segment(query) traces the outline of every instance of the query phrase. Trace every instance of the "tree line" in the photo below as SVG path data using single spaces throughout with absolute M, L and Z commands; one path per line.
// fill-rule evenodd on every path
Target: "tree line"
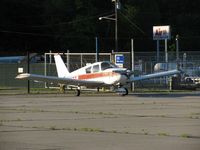
M 26 52 L 27 50 L 40 53 L 46 52 L 47 50 L 60 51 L 70 50 L 72 52 L 95 52 L 95 37 L 98 37 L 98 44 L 100 52 L 109 52 L 113 49 L 115 49 L 114 37 L 115 33 L 115 23 L 111 20 L 99 20 L 99 17 L 109 15 L 114 13 L 114 3 L 110 0 L 29 0 L 0 0 L 0 54 L 13 54 Z M 183 50 L 198 50 L 200 47 L 199 39 L 200 41 L 200 16 L 199 9 L 200 1 L 182 0 L 120 0 L 121 7 L 118 11 L 118 41 L 119 51 L 128 51 L 130 48 L 130 39 L 135 38 L 135 51 L 154 51 L 156 46 L 152 38 L 152 27 L 155 25 L 170 25 L 172 30 L 172 38 L 169 42 L 169 48 L 174 51 L 175 36 L 179 33 L 180 41 L 180 48 Z

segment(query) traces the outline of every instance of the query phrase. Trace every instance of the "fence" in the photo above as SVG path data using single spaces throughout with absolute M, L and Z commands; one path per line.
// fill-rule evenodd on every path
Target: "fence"
M 18 73 L 18 68 L 24 68 L 24 72 L 27 72 L 27 64 L 25 63 L 0 63 L 0 87 L 24 87 L 28 86 L 26 81 L 18 80 L 15 79 Z M 92 63 L 96 61 L 96 53 L 64 53 L 62 56 L 64 61 L 69 69 L 71 71 L 75 70 L 86 65 L 88 63 Z M 135 53 L 135 70 L 137 70 L 138 74 L 148 74 L 154 72 L 154 65 L 156 64 L 155 53 L 144 53 L 140 52 L 142 53 Z M 52 56 L 55 53 L 47 53 L 43 56 L 45 57 L 44 63 L 31 63 L 30 66 L 30 73 L 37 74 L 46 75 L 57 76 L 56 68 L 55 65 L 54 60 Z M 199 58 L 200 54 L 196 54 L 192 55 L 188 55 L 187 60 L 183 61 L 182 62 L 184 70 L 194 76 L 199 76 L 200 74 L 200 62 Z M 165 82 L 162 82 L 162 80 L 160 80 L 154 79 L 143 82 L 136 83 L 136 87 L 138 88 L 143 87 L 147 87 L 147 83 L 159 83 L 159 86 L 164 85 L 162 86 L 166 86 Z M 114 54 L 110 53 L 100 53 L 99 56 L 99 61 L 114 61 Z M 124 52 L 121 54 L 123 54 L 125 58 L 124 67 L 130 69 L 130 63 L 131 65 L 130 58 L 130 53 L 128 52 Z M 32 88 L 45 87 L 44 83 L 40 83 L 32 81 L 30 82 Z M 176 62 L 171 60 L 173 59 L 169 59 L 171 64 Z M 153 85 L 154 88 L 158 85 L 150 84 L 149 85 L 148 87 Z M 187 54 L 191 54 L 193 53 L 189 53 Z
M 15 64 L 10 63 L 12 64 L 0 64 L 1 71 L 0 72 L 0 87 L 25 87 L 27 85 L 27 81 L 22 80 L 18 80 L 14 78 L 18 75 L 18 68 L 23 68 L 25 73 L 26 71 L 27 73 L 27 64 L 21 63 L 23 64 L 13 63 Z M 34 64 L 30 64 L 30 72 L 34 74 L 44 74 L 44 64 L 42 63 L 32 63 Z M 39 84 L 34 82 L 31 82 L 31 87 L 44 87 L 44 84 L 40 83 Z M 53 68 L 52 66 L 51 68 Z

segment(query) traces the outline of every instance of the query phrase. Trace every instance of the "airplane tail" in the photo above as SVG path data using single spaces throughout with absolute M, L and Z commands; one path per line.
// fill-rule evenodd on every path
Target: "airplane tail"
M 54 55 L 54 59 L 55 59 L 56 66 L 58 77 L 62 77 L 60 78 L 68 76 L 70 74 L 67 68 L 62 59 L 60 55 Z

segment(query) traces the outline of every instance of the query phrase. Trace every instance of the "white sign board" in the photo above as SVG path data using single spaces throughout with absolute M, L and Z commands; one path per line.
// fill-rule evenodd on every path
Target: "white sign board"
M 170 39 L 171 37 L 170 26 L 153 26 L 153 40 L 161 40 Z
M 18 68 L 18 73 L 23 73 L 23 68 Z

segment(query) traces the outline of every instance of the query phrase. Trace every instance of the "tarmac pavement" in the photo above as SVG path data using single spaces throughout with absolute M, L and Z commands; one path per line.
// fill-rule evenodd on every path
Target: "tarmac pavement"
M 75 97 L 71 95 L 61 94 L 35 94 L 31 95 L 0 95 L 0 150 L 87 150 L 131 150 L 135 149 L 140 150 L 155 150 L 159 149 L 166 150 L 200 150 L 200 96 L 197 94 L 168 94 L 164 95 L 156 94 L 134 94 L 124 97 L 106 94 L 104 95 L 83 95 L 79 97 Z

